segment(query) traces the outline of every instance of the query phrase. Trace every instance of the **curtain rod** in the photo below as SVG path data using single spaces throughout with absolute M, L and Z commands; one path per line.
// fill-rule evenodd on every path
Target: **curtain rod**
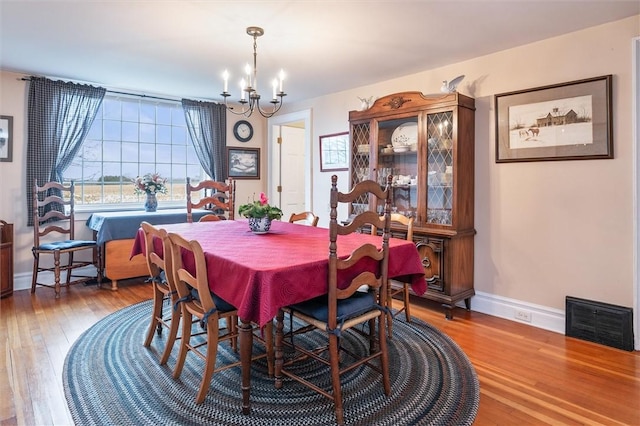
M 106 90 L 108 93 L 125 95 L 130 96 L 160 100 L 175 102 L 181 102 L 181 99 L 161 97 L 157 96 L 141 94 L 126 92 L 107 89 Z M 33 76 L 23 77 L 19 79 L 25 81 L 30 81 Z M 80 84 L 84 84 L 97 85 L 96 83 L 77 83 Z M 213 102 L 210 100 L 206 100 L 206 102 Z M 71 80 L 65 80 L 63 81 L 73 81 Z

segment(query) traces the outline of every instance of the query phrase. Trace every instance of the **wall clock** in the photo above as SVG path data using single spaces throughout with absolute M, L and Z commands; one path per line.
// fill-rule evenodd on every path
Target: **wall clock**
M 248 142 L 252 138 L 253 134 L 253 129 L 252 124 L 245 120 L 241 120 L 236 122 L 233 129 L 233 132 L 236 139 L 241 142 Z

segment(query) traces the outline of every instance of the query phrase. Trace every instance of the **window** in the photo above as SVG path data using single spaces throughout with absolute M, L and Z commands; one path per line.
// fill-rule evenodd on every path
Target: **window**
M 145 196 L 135 194 L 132 180 L 137 176 L 156 172 L 167 179 L 168 193 L 157 195 L 160 201 L 177 202 L 186 200 L 185 187 L 187 175 L 195 181 L 203 179 L 204 173 L 196 155 L 187 130 L 182 107 L 179 102 L 145 100 L 111 95 L 107 93 L 86 140 L 64 175 L 64 182 L 74 180 L 76 184 L 76 205 L 104 205 L 129 204 L 139 206 Z

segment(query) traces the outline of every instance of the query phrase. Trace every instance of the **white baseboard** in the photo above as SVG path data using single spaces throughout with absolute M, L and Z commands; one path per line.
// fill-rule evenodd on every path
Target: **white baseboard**
M 475 296 L 471 300 L 471 310 L 482 313 L 529 325 L 561 334 L 565 334 L 565 311 L 543 306 L 482 292 L 476 292 Z M 516 312 L 521 312 L 526 314 L 530 317 L 531 321 L 524 321 L 516 318 Z M 459 306 L 464 307 L 463 302 Z
M 534 304 L 477 291 L 475 295 L 471 300 L 471 309 L 474 311 L 530 325 L 536 327 L 555 332 L 565 334 L 565 311 Z M 30 289 L 31 285 L 31 273 L 14 274 L 14 290 Z M 523 321 L 516 318 L 516 311 L 526 312 L 530 314 L 531 322 Z M 460 302 L 459 306 L 464 308 L 464 303 Z

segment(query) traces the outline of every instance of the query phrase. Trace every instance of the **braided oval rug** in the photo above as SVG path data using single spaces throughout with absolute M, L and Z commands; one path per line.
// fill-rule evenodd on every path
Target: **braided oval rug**
M 167 333 L 155 337 L 149 349 L 142 345 L 150 319 L 152 301 L 145 301 L 120 310 L 102 319 L 79 337 L 66 356 L 63 373 L 64 392 L 74 421 L 79 425 L 266 425 L 335 425 L 333 402 L 295 382 L 285 379 L 282 389 L 275 389 L 272 379 L 268 378 L 266 360 L 254 361 L 252 365 L 251 398 L 251 414 L 242 415 L 241 371 L 237 366 L 214 374 L 205 402 L 197 406 L 194 401 L 204 364 L 199 357 L 189 353 L 181 376 L 177 381 L 171 377 L 179 346 L 175 344 L 167 365 L 159 367 L 158 362 Z M 479 385 L 475 371 L 465 354 L 450 338 L 431 326 L 417 319 L 407 324 L 401 315 L 394 320 L 393 337 L 389 342 L 391 395 L 384 396 L 379 374 L 366 367 L 356 369 L 343 376 L 343 396 L 346 425 L 471 425 L 476 417 L 479 400 Z M 331 389 L 329 372 L 311 361 L 306 367 L 313 382 L 327 389 Z M 219 346 L 217 363 L 227 363 L 239 357 L 226 343 Z M 342 340 L 352 350 L 358 351 L 368 347 L 368 342 L 350 334 Z M 296 344 L 306 344 L 320 336 L 296 336 Z M 263 349 L 256 344 L 254 354 Z

